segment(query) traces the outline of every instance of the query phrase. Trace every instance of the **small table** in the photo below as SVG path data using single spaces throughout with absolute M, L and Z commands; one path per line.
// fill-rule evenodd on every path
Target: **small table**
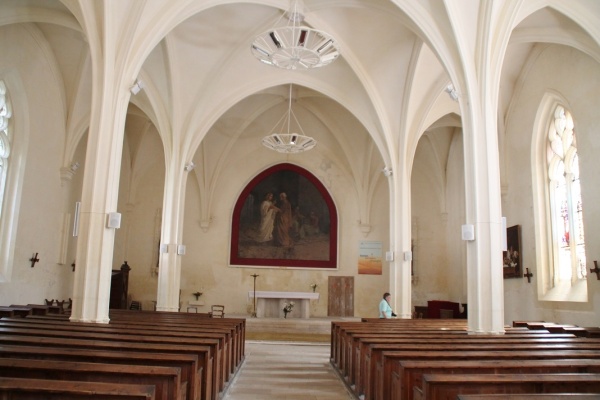
M 256 291 L 257 309 L 256 308 L 257 317 L 267 317 L 278 318 L 284 316 L 283 308 L 285 303 L 295 302 L 295 305 L 291 313 L 288 314 L 288 318 L 310 318 L 310 300 L 318 300 L 320 296 L 319 293 L 309 292 L 291 292 L 269 291 Z M 249 290 L 248 295 L 250 299 L 254 299 L 254 292 Z

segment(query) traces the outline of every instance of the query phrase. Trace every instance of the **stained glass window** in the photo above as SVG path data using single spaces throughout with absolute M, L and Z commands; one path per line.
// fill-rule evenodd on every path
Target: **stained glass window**
M 9 120 L 12 115 L 12 111 L 8 97 L 7 89 L 5 83 L 0 79 L 0 216 L 1 218 L 3 200 L 5 196 L 5 191 L 8 163 L 8 158 L 10 154 L 10 149 Z
M 573 119 L 569 111 L 562 106 L 557 106 L 554 115 L 554 120 L 549 129 L 547 140 L 547 154 L 550 208 L 552 212 L 552 223 L 554 278 L 555 284 L 561 281 L 569 281 L 573 282 L 586 278 L 585 238 L 584 234 L 582 201 L 579 174 L 579 165 L 576 136 Z

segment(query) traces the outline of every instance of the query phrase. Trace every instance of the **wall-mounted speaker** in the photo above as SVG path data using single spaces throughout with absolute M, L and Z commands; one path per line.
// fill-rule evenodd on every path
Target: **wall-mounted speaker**
M 462 240 L 467 241 L 471 241 L 475 240 L 474 225 L 470 224 L 464 224 L 466 225 L 462 225 L 461 232 L 461 236 Z
M 107 223 L 107 227 L 110 228 L 115 229 L 119 229 L 121 224 L 121 214 L 117 212 L 110 212 L 112 213 L 108 213 Z

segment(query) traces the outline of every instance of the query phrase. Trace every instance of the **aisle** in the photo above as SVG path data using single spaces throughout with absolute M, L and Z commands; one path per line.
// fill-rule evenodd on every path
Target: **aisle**
M 246 341 L 246 358 L 242 367 L 228 389 L 222 400 L 298 400 L 337 399 L 341 400 L 354 399 L 340 380 L 329 363 L 330 348 L 328 344 L 307 344 L 283 342 L 258 342 Z

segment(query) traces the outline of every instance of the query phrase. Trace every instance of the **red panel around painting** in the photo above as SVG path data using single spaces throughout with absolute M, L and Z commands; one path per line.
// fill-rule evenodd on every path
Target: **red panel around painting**
M 337 210 L 329 193 L 319 180 L 307 170 L 292 164 L 285 163 L 274 166 L 258 174 L 244 189 L 237 200 L 232 217 L 232 231 L 230 257 L 230 264 L 244 266 L 315 268 L 337 268 Z

